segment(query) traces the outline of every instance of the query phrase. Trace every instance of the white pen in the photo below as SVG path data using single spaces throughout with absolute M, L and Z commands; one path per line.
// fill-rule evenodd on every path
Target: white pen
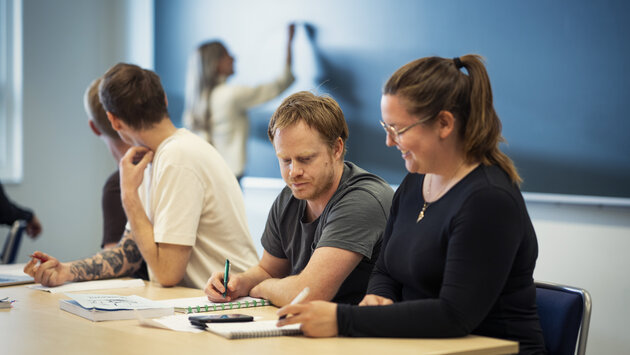
M 305 287 L 290 303 L 290 305 L 296 304 L 302 302 L 308 295 L 310 291 L 309 287 Z M 279 317 L 279 320 L 286 318 L 286 315 L 284 315 Z

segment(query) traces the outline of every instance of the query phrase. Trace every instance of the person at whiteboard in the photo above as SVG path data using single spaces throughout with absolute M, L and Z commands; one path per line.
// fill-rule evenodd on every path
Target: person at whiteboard
M 294 82 L 294 77 L 291 70 L 292 56 L 292 40 L 294 35 L 295 27 L 292 23 L 288 28 L 288 37 L 286 61 L 286 65 L 281 75 L 271 82 L 252 87 L 248 86 L 227 84 L 227 78 L 234 73 L 234 59 L 220 41 L 207 42 L 199 46 L 190 59 L 186 81 L 185 106 L 183 120 L 184 126 L 214 145 L 239 181 L 244 173 L 246 162 L 246 146 L 249 128 L 247 113 L 248 109 L 277 97 Z
M 520 178 L 511 160 L 499 150 L 501 123 L 493 107 L 490 81 L 481 58 L 475 54 L 452 59 L 433 57 L 417 59 L 398 69 L 385 84 L 381 100 L 382 125 L 386 132 L 386 145 L 398 148 L 408 173 L 395 193 L 380 255 L 370 280 L 366 296 L 357 307 L 318 301 L 283 307 L 278 315 L 292 314 L 278 324 L 302 323 L 302 330 L 309 336 L 453 337 L 475 334 L 519 341 L 521 353 L 544 353 L 544 342 L 535 303 L 536 293 L 533 276 L 538 250 L 536 235 L 519 188 Z

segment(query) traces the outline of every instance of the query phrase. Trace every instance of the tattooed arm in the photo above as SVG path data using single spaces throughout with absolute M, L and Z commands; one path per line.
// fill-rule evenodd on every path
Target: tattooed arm
M 128 276 L 139 269 L 143 259 L 137 246 L 127 231 L 116 247 L 110 249 L 104 250 L 93 256 L 85 259 L 66 263 L 61 263 L 56 258 L 38 251 L 34 253 L 34 258 L 25 266 L 24 271 L 28 274 L 34 277 L 35 281 L 46 286 L 57 286 L 69 281 L 81 281 L 103 279 Z M 38 260 L 47 260 L 37 265 Z
M 126 231 L 124 236 L 116 247 L 102 251 L 92 257 L 76 261 L 69 263 L 72 281 L 80 281 L 112 278 L 126 276 L 130 275 L 141 267 L 142 260 L 142 256 L 136 244 L 129 233 Z

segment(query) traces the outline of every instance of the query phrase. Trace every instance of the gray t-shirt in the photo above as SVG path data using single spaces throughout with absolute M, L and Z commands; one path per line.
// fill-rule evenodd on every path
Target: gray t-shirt
M 314 251 L 319 247 L 333 247 L 356 252 L 364 256 L 362 260 L 342 284 L 333 301 L 335 302 L 356 304 L 363 298 L 372 269 L 380 251 L 381 239 L 389 213 L 393 196 L 393 190 L 383 179 L 362 169 L 351 162 L 345 162 L 344 169 L 339 186 L 322 213 L 315 221 L 308 223 L 304 222 L 304 214 L 307 201 L 294 198 L 289 187 L 284 188 L 272 205 L 261 241 L 266 251 L 275 257 L 287 259 L 291 266 L 290 275 L 299 274 L 308 263 Z

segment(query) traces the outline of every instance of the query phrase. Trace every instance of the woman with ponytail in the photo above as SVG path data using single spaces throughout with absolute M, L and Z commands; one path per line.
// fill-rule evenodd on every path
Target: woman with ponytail
M 286 306 L 279 311 L 279 315 L 292 314 L 279 324 L 302 323 L 302 330 L 309 336 L 454 337 L 474 334 L 519 341 L 521 354 L 545 353 L 544 344 L 535 302 L 536 293 L 533 276 L 538 250 L 536 236 L 519 188 L 520 178 L 511 160 L 500 151 L 501 123 L 494 109 L 490 81 L 481 58 L 475 54 L 451 59 L 432 57 L 415 60 L 398 69 L 385 84 L 381 101 L 382 125 L 386 132 L 386 144 L 400 150 L 408 173 L 395 194 L 379 258 L 369 283 L 367 294 L 359 306 L 339 305 L 323 302 Z

